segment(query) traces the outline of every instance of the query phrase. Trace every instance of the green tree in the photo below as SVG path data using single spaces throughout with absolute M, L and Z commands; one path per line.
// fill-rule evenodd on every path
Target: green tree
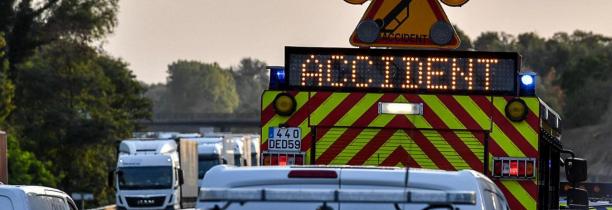
M 267 75 L 266 64 L 260 60 L 249 58 L 245 58 L 240 61 L 240 65 L 238 66 L 237 71 L 233 72 L 236 83 L 236 87 L 239 97 L 239 104 L 237 112 L 242 113 L 259 113 L 261 104 L 261 96 L 263 92 L 267 87 L 269 83 L 269 76 Z
M 10 118 L 10 122 L 16 129 L 23 148 L 33 152 L 41 160 L 50 161 L 53 175 L 60 177 L 58 187 L 68 192 L 82 191 L 94 192 L 99 201 L 107 203 L 112 200 L 105 183 L 106 171 L 114 165 L 115 154 L 113 150 L 115 141 L 127 137 L 137 126 L 134 120 L 150 117 L 150 103 L 143 95 L 144 89 L 127 68 L 127 64 L 89 47 L 88 45 L 72 41 L 56 41 L 37 50 L 33 57 L 19 67 L 15 82 L 17 88 L 15 100 L 16 108 Z
M 474 42 L 473 42 L 475 50 L 484 51 L 515 51 L 514 44 L 516 39 L 512 35 L 501 32 L 502 33 L 496 32 L 483 32 L 480 36 L 476 38 Z
M 460 29 L 455 25 L 454 27 L 461 41 L 460 47 L 459 45 L 458 50 L 468 50 L 473 49 L 473 45 L 471 39 L 465 33 L 465 32 Z
M 70 39 L 85 43 L 90 43 L 101 38 L 110 33 L 117 23 L 116 15 L 118 8 L 118 0 L 42 0 L 38 1 L 32 0 L 2 0 L 0 6 L 0 31 L 5 33 L 8 43 L 9 78 L 14 79 L 15 75 L 16 67 L 24 62 L 35 53 L 35 50 L 39 47 L 60 39 Z
M 12 101 L 14 94 L 14 86 L 10 80 L 9 80 L 7 75 L 8 71 L 8 59 L 6 59 L 6 42 L 4 38 L 3 33 L 0 32 L 0 125 L 3 125 L 4 120 L 10 113 L 14 107 Z
M 38 160 L 32 152 L 22 150 L 17 139 L 13 135 L 9 135 L 7 139 L 8 147 L 8 161 L 9 165 L 8 169 L 9 175 L 9 184 L 29 184 L 56 187 L 61 177 L 52 174 L 50 168 L 52 164 L 49 161 L 45 162 Z
M 604 121 L 602 117 L 608 107 L 610 95 L 612 91 L 612 59 L 612 39 L 601 35 L 579 31 L 576 31 L 566 39 L 566 43 L 571 50 L 570 59 L 565 63 L 565 67 L 561 77 L 561 87 L 563 88 L 566 98 L 566 105 L 564 111 L 568 127 L 576 127 L 595 124 Z
M 159 84 L 154 84 L 146 85 L 148 84 L 144 84 L 142 85 L 146 87 L 146 90 L 145 97 L 149 98 L 151 101 L 153 105 L 153 113 L 159 113 L 163 111 L 164 103 L 163 97 L 167 94 L 167 88 L 166 84 L 162 83 L 157 83 Z
M 236 90 L 236 83 L 230 71 L 222 69 L 218 64 L 208 64 L 195 61 L 188 61 L 180 60 L 171 64 L 168 68 L 167 93 L 163 98 L 164 103 L 163 112 L 172 113 L 233 113 L 238 106 L 239 100 Z

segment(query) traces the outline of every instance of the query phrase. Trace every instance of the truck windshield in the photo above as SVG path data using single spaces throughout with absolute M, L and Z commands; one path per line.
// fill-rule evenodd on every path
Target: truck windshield
M 218 156 L 201 156 L 199 157 L 198 166 L 198 171 L 199 171 L 198 175 L 199 179 L 202 179 L 207 171 L 214 166 L 219 165 L 220 163 Z
M 154 167 L 121 167 L 117 174 L 119 186 L 120 189 L 126 189 L 130 190 L 137 189 L 166 189 L 172 187 L 172 175 L 173 171 L 171 166 L 156 166 Z

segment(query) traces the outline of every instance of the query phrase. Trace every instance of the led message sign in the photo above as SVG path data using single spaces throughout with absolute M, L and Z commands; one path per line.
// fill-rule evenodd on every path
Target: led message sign
M 494 52 L 450 51 L 368 49 L 320 48 L 286 47 L 285 58 L 285 71 L 289 88 L 317 90 L 348 90 L 388 91 L 411 92 L 458 92 L 481 93 L 514 93 L 516 89 L 516 81 L 519 65 L 519 57 L 518 53 Z

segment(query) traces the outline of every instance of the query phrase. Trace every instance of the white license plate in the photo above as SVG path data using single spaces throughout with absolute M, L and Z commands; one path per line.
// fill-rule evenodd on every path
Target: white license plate
M 301 129 L 297 127 L 270 127 L 269 130 L 268 147 L 268 151 L 274 151 L 295 152 L 299 152 L 301 148 Z

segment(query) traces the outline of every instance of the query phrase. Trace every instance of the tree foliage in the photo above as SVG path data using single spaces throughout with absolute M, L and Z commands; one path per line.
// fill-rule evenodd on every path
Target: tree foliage
M 147 86 L 147 93 L 144 95 L 154 102 L 154 112 L 160 114 L 228 113 L 242 114 L 246 113 L 251 114 L 258 114 L 260 110 L 261 93 L 267 88 L 269 81 L 265 63 L 259 60 L 250 58 L 243 58 L 237 67 L 228 69 L 221 68 L 217 63 L 210 64 L 194 61 L 188 61 L 180 60 L 169 65 L 167 83 L 153 84 Z
M 39 47 L 61 39 L 71 39 L 79 42 L 88 43 L 102 38 L 112 31 L 117 22 L 116 14 L 118 9 L 118 0 L 42 0 L 38 1 L 32 0 L 2 0 L 0 6 L 0 31 L 5 33 L 8 43 L 9 78 L 13 78 L 18 65 L 25 61 L 34 54 L 35 50 Z
M 14 96 L 14 86 L 10 80 L 9 80 L 7 75 L 8 71 L 8 60 L 5 55 L 6 55 L 6 42 L 4 38 L 3 33 L 0 32 L 0 125 L 3 125 L 4 120 L 10 113 L 14 107 L 12 100 Z
M 261 104 L 261 96 L 263 92 L 267 88 L 269 81 L 269 76 L 267 75 L 266 64 L 260 60 L 248 58 L 245 58 L 240 61 L 240 64 L 233 75 L 236 82 L 236 87 L 239 97 L 239 102 L 238 113 L 259 113 Z
M 150 117 L 150 102 L 142 96 L 145 89 L 134 79 L 134 75 L 127 68 L 127 64 L 95 50 L 89 46 L 81 43 L 62 40 L 43 46 L 25 63 L 19 66 L 15 81 L 16 86 L 15 109 L 9 121 L 17 131 L 23 147 L 34 153 L 40 159 L 51 163 L 53 174 L 61 178 L 57 186 L 68 192 L 82 191 L 95 193 L 98 198 L 109 198 L 105 182 L 106 171 L 114 165 L 115 154 L 113 150 L 115 141 L 129 136 L 137 126 L 134 120 Z
M 236 90 L 236 84 L 231 72 L 223 69 L 216 63 L 210 64 L 194 61 L 188 61 L 180 60 L 168 66 L 167 92 L 162 97 L 162 111 L 168 113 L 233 113 L 238 106 L 239 100 Z
M 612 38 L 590 32 L 576 31 L 572 34 L 564 33 L 558 33 L 547 39 L 539 36 L 534 33 L 523 33 L 515 37 L 506 33 L 490 32 L 482 33 L 474 42 L 475 48 L 479 50 L 502 51 L 518 51 L 522 56 L 522 69 L 537 72 L 539 76 L 538 95 L 557 109 L 564 115 L 564 127 L 569 128 L 595 124 L 607 120 L 602 117 L 610 102 L 609 94 L 612 90 L 612 50 Z
M 48 186 L 55 187 L 62 177 L 54 174 L 50 171 L 52 164 L 49 160 L 44 162 L 40 160 L 31 152 L 23 150 L 14 135 L 9 135 L 7 139 L 8 149 L 8 160 L 9 184 L 23 184 L 25 183 L 35 185 Z

